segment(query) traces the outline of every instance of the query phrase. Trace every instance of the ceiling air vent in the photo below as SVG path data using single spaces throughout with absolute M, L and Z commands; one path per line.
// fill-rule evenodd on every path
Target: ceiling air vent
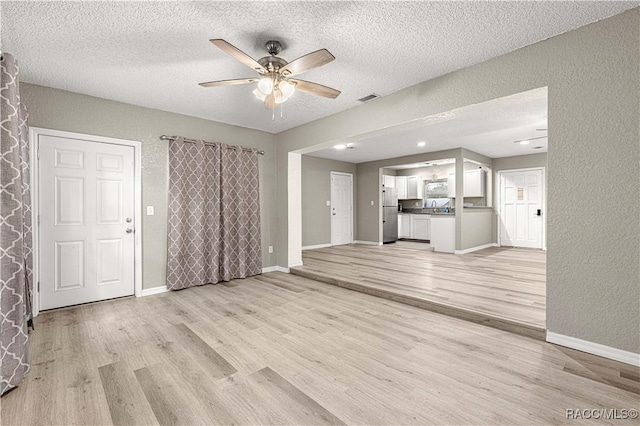
M 373 100 L 379 97 L 381 97 L 380 96 L 374 93 L 371 94 L 366 96 L 359 99 L 357 100 L 364 103 L 365 103 Z

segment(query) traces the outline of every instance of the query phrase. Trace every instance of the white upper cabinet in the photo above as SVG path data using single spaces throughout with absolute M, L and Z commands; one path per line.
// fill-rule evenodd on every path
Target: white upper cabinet
M 394 176 L 387 175 L 383 175 L 383 185 L 388 188 L 393 188 L 396 186 L 395 183 L 396 177 Z
M 398 199 L 407 199 L 407 176 L 396 176 L 395 182 L 397 190 Z
M 486 192 L 486 173 L 484 170 L 477 168 L 479 169 L 469 170 L 465 171 L 464 180 L 464 197 L 484 197 Z
M 407 176 L 406 195 L 406 199 L 423 199 L 422 191 L 423 193 L 423 182 L 421 176 Z
M 485 197 L 486 193 L 486 173 L 483 169 L 465 170 L 463 197 Z M 455 173 L 448 173 L 448 197 L 455 198 L 456 194 L 456 178 Z
M 399 200 L 406 199 L 423 199 L 423 182 L 421 176 L 395 176 L 395 183 L 397 190 Z

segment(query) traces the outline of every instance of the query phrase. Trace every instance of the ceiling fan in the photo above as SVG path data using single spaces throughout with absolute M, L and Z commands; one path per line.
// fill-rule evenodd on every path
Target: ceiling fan
M 264 102 L 266 109 L 275 109 L 277 105 L 282 104 L 297 90 L 328 98 L 334 99 L 342 93 L 335 89 L 315 83 L 303 80 L 291 78 L 302 73 L 324 65 L 334 60 L 334 56 L 327 49 L 320 49 L 289 62 L 278 56 L 282 48 L 280 41 L 271 40 L 266 42 L 265 47 L 270 56 L 265 57 L 255 60 L 231 44 L 222 39 L 211 39 L 210 42 L 223 51 L 259 73 L 261 77 L 213 81 L 200 83 L 204 87 L 213 87 L 246 84 L 257 82 L 257 86 L 253 93 L 259 99 Z

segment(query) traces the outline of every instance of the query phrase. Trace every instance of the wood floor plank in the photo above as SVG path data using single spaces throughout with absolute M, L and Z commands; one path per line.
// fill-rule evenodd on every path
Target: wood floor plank
M 146 398 L 145 398 L 139 383 L 130 367 L 123 360 L 115 363 L 109 364 L 98 368 L 101 380 L 108 401 L 112 421 L 114 425 L 152 425 L 159 424 L 157 420 Z
M 414 249 L 400 241 L 395 244 L 376 246 L 354 244 L 314 250 L 303 251 L 303 266 L 292 268 L 291 273 L 358 291 L 428 309 L 500 328 L 539 338 L 544 338 L 545 310 L 546 253 L 542 251 L 508 248 L 491 248 L 464 255 L 455 255 Z
M 250 375 L 249 378 L 256 388 L 260 389 L 264 395 L 268 395 L 269 400 L 286 411 L 296 424 L 314 425 L 318 424 L 339 425 L 344 425 L 345 423 L 317 402 L 301 391 L 269 367 L 266 367 Z
M 158 364 L 136 370 L 134 374 L 139 382 L 142 390 L 160 424 L 165 425 L 200 425 L 211 424 L 216 422 L 201 405 L 195 396 L 189 393 L 166 373 L 167 365 Z
M 293 275 L 275 272 L 234 282 L 234 286 L 210 285 L 141 298 L 129 298 L 43 313 L 35 319 L 36 330 L 31 333 L 33 367 L 22 385 L 2 398 L 1 425 L 158 423 L 163 424 L 317 424 L 336 423 L 381 425 L 398 424 L 564 424 L 566 408 L 630 409 L 640 405 L 640 369 L 438 313 Z M 439 261 L 456 269 L 455 287 L 475 270 L 481 270 L 477 259 L 449 260 Z M 409 268 L 427 268 L 413 264 L 421 254 L 405 249 Z M 508 292 L 527 293 L 526 287 L 509 289 L 505 278 L 494 286 Z M 485 270 L 495 269 L 495 253 L 482 256 Z M 511 253 L 512 262 L 527 263 L 527 253 Z M 146 412 L 137 409 L 141 400 L 147 404 Z M 616 420 L 616 424 L 638 424 L 630 420 Z M 393 271 L 379 273 L 394 281 Z M 361 263 L 366 255 L 355 253 Z M 477 286 L 465 294 L 469 298 Z

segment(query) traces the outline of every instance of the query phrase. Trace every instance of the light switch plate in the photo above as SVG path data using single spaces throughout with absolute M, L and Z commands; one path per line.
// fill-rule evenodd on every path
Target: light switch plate
M 330 201 L 326 201 L 326 206 L 330 206 L 331 205 Z
M 269 246 L 268 248 L 268 252 L 271 253 L 273 253 L 273 246 Z
M 150 216 L 155 214 L 154 211 L 154 206 L 147 206 L 147 215 Z
M 370 200 L 371 206 L 374 206 L 374 201 L 372 200 L 371 202 Z

